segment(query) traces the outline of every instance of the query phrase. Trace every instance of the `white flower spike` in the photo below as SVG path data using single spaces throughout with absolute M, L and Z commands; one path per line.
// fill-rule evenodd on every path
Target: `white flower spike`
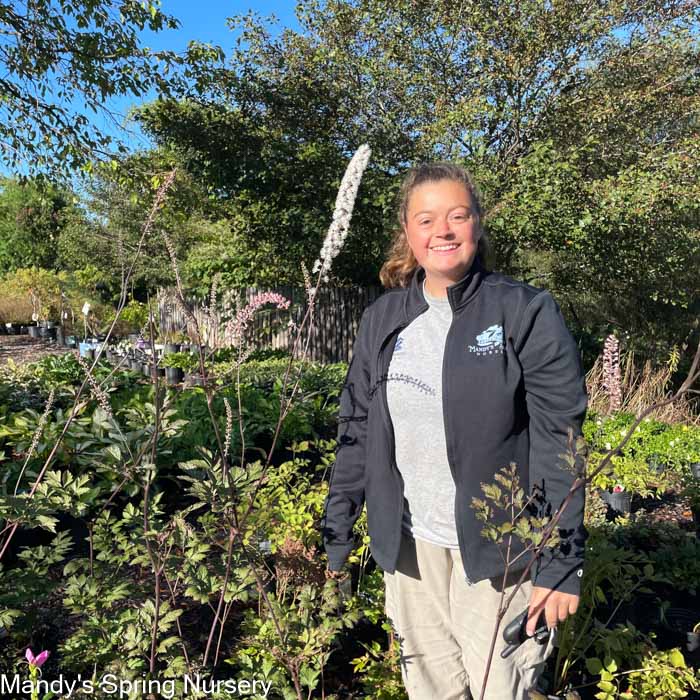
M 355 202 L 361 179 L 369 161 L 371 150 L 367 144 L 362 144 L 353 156 L 342 179 L 336 200 L 332 222 L 325 237 L 320 254 L 313 267 L 314 274 L 320 271 L 323 280 L 327 282 L 329 273 L 333 260 L 341 251 L 346 239 Z

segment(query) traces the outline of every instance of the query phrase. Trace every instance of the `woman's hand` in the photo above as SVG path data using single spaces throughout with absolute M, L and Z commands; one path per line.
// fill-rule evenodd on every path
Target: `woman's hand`
M 526 632 L 528 636 L 533 636 L 540 613 L 544 609 L 548 629 L 554 628 L 557 624 L 576 612 L 579 602 L 579 596 L 561 592 L 546 588 L 535 586 L 531 594 Z

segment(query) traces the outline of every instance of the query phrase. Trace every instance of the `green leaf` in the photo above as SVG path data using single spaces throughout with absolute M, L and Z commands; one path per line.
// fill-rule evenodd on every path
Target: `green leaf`
M 603 664 L 599 658 L 587 658 L 585 662 L 586 668 L 588 672 L 592 675 L 599 675 L 603 669 Z

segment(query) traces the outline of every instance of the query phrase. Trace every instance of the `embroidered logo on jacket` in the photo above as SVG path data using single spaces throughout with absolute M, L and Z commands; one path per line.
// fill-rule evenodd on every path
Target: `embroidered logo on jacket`
M 476 345 L 468 345 L 468 351 L 480 355 L 503 354 L 503 326 L 496 324 L 489 327 L 476 336 Z
M 404 339 L 402 336 L 398 336 L 395 343 L 394 349 L 394 353 L 400 352 L 404 349 L 403 342 L 404 344 Z

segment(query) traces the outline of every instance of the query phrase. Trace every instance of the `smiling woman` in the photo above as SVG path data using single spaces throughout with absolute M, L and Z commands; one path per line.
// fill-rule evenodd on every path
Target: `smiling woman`
M 406 286 L 418 265 L 426 270 L 428 291 L 437 296 L 445 296 L 446 287 L 464 276 L 478 252 L 483 260 L 487 257 L 488 244 L 482 225 L 482 212 L 478 191 L 469 174 L 464 169 L 449 163 L 432 163 L 410 170 L 402 184 L 398 215 L 400 226 L 396 231 L 387 259 L 380 273 L 382 284 L 389 288 Z
M 444 179 L 434 182 L 426 182 L 414 188 L 408 203 L 403 228 L 408 244 L 417 262 L 426 272 L 426 290 L 435 297 L 445 297 L 447 287 L 462 278 L 470 268 L 476 254 L 479 240 L 483 234 L 478 217 L 474 213 L 475 206 L 473 194 L 459 181 Z
M 516 541 L 509 550 L 509 576 L 499 547 L 481 536 L 482 526 L 470 505 L 503 466 L 516 464 L 519 482 L 541 494 L 542 509 L 557 509 L 575 478 L 563 462 L 569 427 L 578 437 L 586 408 L 585 386 L 577 348 L 550 293 L 486 269 L 480 200 L 468 172 L 450 163 L 427 163 L 410 170 L 403 182 L 395 240 L 380 276 L 385 286 L 396 288 L 370 305 L 362 317 L 340 403 L 338 447 L 323 518 L 323 536 L 331 572 L 340 570 L 353 547 L 352 528 L 366 501 L 371 553 L 385 574 L 386 612 L 401 642 L 402 674 L 410 700 L 475 697 L 485 700 L 526 700 L 552 650 L 555 634 L 544 645 L 528 639 L 508 658 L 488 654 L 502 594 L 515 596 L 501 623 L 505 627 L 527 609 L 527 634 L 532 635 L 542 612 L 550 629 L 577 610 L 585 532 L 583 525 L 583 491 L 579 488 L 560 520 L 561 542 L 531 568 L 532 577 L 517 588 L 515 581 L 528 562 Z

